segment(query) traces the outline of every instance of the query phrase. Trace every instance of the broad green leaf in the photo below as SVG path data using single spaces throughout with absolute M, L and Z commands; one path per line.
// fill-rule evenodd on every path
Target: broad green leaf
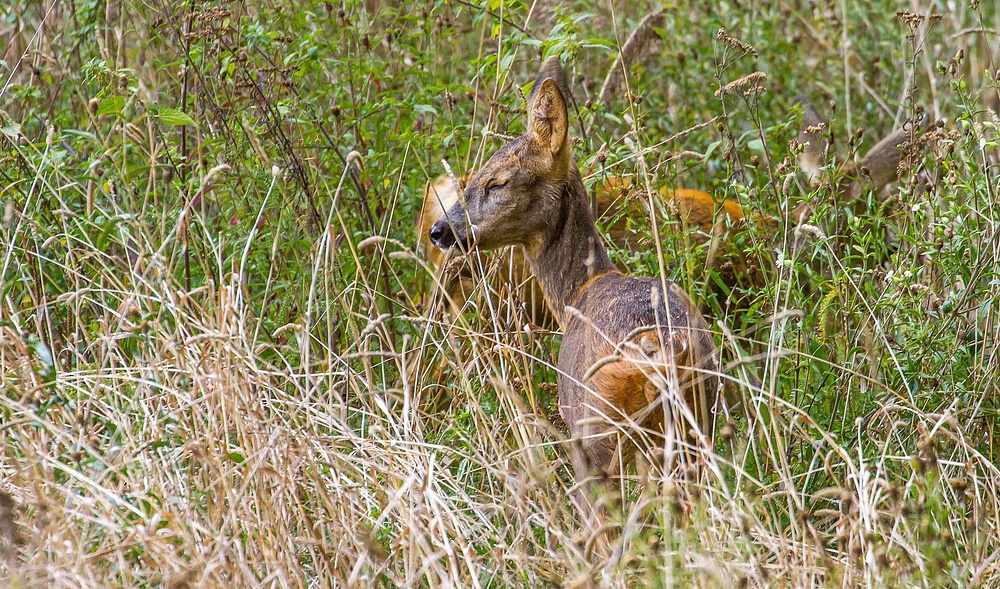
M 121 96 L 115 96 L 103 100 L 100 103 L 97 110 L 97 115 L 107 115 L 120 113 L 124 107 L 125 99 Z
M 704 158 L 707 161 L 717 149 L 718 149 L 722 142 L 721 140 L 711 143 L 705 153 Z
M 175 126 L 186 125 L 194 125 L 195 121 L 188 115 L 179 109 L 169 107 L 159 108 L 156 117 L 162 122 L 167 125 Z
M 16 139 L 20 136 L 21 132 L 21 125 L 12 122 L 4 126 L 0 127 L 0 132 L 11 139 Z
M 437 111 L 432 105 L 421 104 L 417 104 L 412 108 L 418 113 L 426 114 L 430 114 L 435 116 L 439 115 Z

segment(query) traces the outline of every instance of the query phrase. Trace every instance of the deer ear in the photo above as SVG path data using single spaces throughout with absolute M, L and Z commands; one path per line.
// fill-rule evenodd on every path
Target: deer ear
M 532 91 L 533 99 L 530 103 L 530 107 L 528 123 L 529 130 L 542 145 L 548 148 L 553 155 L 559 154 L 564 148 L 568 142 L 568 115 L 566 101 L 556 82 L 548 78 L 543 80 L 537 90 Z
M 805 96 L 796 97 L 795 103 L 801 105 L 803 109 L 803 119 L 801 131 L 797 139 L 804 149 L 798 156 L 800 166 L 807 176 L 810 184 L 817 184 L 820 179 L 822 166 L 826 163 L 827 152 L 829 148 L 829 142 L 822 130 L 825 124 L 824 120 Z

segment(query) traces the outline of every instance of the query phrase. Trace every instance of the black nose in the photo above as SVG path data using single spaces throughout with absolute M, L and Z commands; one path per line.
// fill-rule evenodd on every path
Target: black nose
M 443 248 L 447 248 L 455 245 L 456 239 L 451 227 L 446 218 L 442 218 L 435 223 L 429 230 L 429 237 L 432 243 L 438 247 Z

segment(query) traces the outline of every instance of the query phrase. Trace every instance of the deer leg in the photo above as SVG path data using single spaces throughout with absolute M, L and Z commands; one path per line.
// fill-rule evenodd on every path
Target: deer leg
M 621 468 L 619 457 L 618 436 L 611 427 L 605 432 L 598 434 L 590 431 L 588 436 L 574 439 L 573 452 L 573 466 L 577 484 L 574 494 L 574 499 L 581 514 L 583 526 L 587 533 L 586 550 L 589 558 L 594 562 L 605 561 L 612 554 L 613 538 L 609 516 L 613 509 L 619 509 L 622 501 L 619 485 L 613 480 L 619 475 Z

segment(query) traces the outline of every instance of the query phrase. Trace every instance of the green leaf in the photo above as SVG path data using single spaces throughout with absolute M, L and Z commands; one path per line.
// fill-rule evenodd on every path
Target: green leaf
M 97 115 L 107 115 L 120 113 L 124 107 L 125 99 L 121 96 L 114 96 L 101 101 L 97 110 Z
M 138 166 L 129 166 L 126 170 L 125 178 L 126 182 L 130 182 L 134 180 L 138 177 L 142 175 L 148 174 L 151 166 L 147 165 L 142 165 Z
M 94 143 L 99 143 L 97 136 L 91 132 L 74 129 L 66 129 L 62 131 L 64 135 L 84 139 Z
M 162 122 L 167 125 L 175 126 L 186 125 L 194 125 L 195 121 L 188 115 L 179 109 L 169 107 L 159 108 L 156 117 Z
M 757 151 L 763 151 L 764 145 L 763 147 L 763 142 L 759 139 L 756 139 L 749 141 L 747 145 L 750 150 Z
M 36 337 L 31 337 L 29 340 L 39 360 L 41 360 L 45 367 L 50 370 L 54 367 L 54 361 L 53 356 L 48 346 L 42 341 Z
M 708 160 L 711 156 L 719 147 L 723 142 L 720 140 L 711 143 L 706 151 L 704 156 L 704 160 Z
M 12 122 L 0 128 L 0 133 L 12 139 L 16 139 L 20 136 L 21 132 L 21 125 Z
M 46 382 L 50 382 L 56 378 L 56 366 L 53 354 L 47 345 L 36 336 L 30 335 L 28 338 L 28 342 L 32 347 L 38 360 L 44 365 L 35 369 L 36 373 L 42 377 Z
M 437 111 L 432 105 L 416 104 L 413 108 L 417 113 L 426 114 L 430 114 L 435 116 L 439 115 Z
M 516 55 L 512 53 L 501 59 L 500 66 L 501 71 L 507 71 L 511 66 Z

